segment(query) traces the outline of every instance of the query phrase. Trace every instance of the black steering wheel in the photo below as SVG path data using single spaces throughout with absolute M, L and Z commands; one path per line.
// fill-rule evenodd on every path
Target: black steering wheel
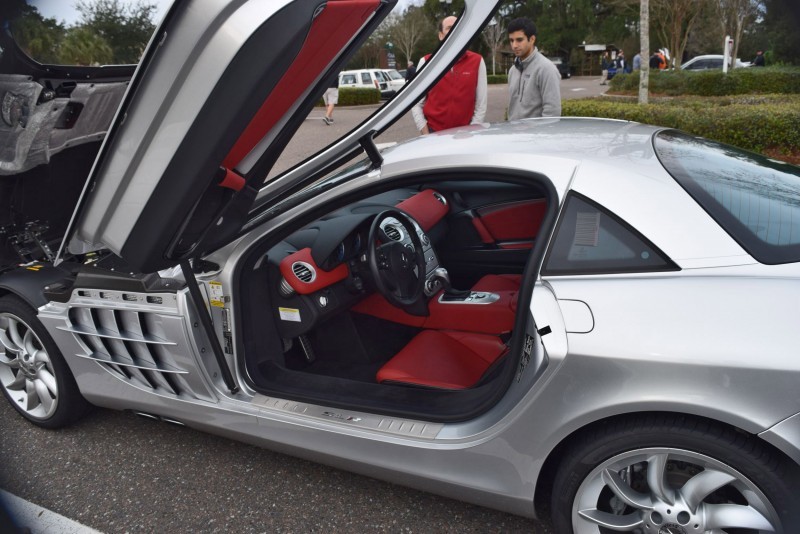
M 368 239 L 368 261 L 371 274 L 378 291 L 392 304 L 403 309 L 415 308 L 424 302 L 424 288 L 426 279 L 424 251 L 414 223 L 410 216 L 398 210 L 391 209 L 381 212 L 375 218 L 371 226 Z M 387 218 L 394 218 L 411 240 L 411 246 L 395 240 L 386 234 L 381 225 Z M 427 306 L 423 307 L 427 313 Z

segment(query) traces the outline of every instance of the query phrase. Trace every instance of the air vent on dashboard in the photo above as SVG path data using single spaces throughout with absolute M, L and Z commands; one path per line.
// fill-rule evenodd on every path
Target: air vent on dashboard
M 447 201 L 444 196 L 437 192 L 433 193 L 434 198 L 438 201 L 443 205 L 447 206 Z
M 402 241 L 403 237 L 402 232 L 396 227 L 392 225 L 385 225 L 384 230 L 385 234 L 391 239 L 395 241 Z
M 302 262 L 296 262 L 292 264 L 292 270 L 296 277 L 301 281 L 305 283 L 310 283 L 314 281 L 316 274 L 314 270 L 311 266 L 306 263 Z

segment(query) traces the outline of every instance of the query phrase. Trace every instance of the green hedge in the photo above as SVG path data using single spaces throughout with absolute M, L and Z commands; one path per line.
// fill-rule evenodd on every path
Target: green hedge
M 614 98 L 605 97 L 562 101 L 562 116 L 579 116 L 602 117 L 627 120 L 667 127 L 677 128 L 687 132 L 754 151 L 760 152 L 767 148 L 777 148 L 786 153 L 794 153 L 800 150 L 800 95 L 749 95 L 728 97 L 655 99 L 648 105 L 638 105 L 634 99 L 622 97 Z
M 508 78 L 507 74 L 498 74 L 496 75 L 488 75 L 487 78 L 488 84 L 508 84 Z
M 735 69 L 724 75 L 721 70 L 712 70 L 695 72 L 675 71 L 651 71 L 649 78 L 649 90 L 651 94 L 678 95 L 719 96 L 757 93 L 762 94 L 800 94 L 800 68 L 792 67 L 774 67 L 762 68 L 750 67 Z M 627 94 L 638 94 L 639 71 L 632 73 L 615 76 L 610 82 L 612 91 Z
M 380 103 L 380 99 L 381 95 L 379 89 L 367 88 L 363 88 L 343 87 L 339 89 L 339 105 L 344 106 L 376 104 Z

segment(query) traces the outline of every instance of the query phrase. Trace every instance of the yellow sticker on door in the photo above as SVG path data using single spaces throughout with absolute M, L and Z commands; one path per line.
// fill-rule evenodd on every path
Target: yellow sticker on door
M 281 320 L 286 321 L 297 322 L 301 322 L 300 310 L 292 308 L 279 307 L 279 313 Z
M 216 281 L 212 281 L 208 283 L 209 291 L 209 297 L 210 305 L 216 307 L 224 308 L 224 296 L 222 283 Z

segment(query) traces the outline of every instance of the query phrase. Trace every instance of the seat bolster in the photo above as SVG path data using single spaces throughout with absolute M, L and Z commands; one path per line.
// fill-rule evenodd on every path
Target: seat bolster
M 396 355 L 379 370 L 376 376 L 378 382 L 395 382 L 444 389 L 462 389 L 470 387 L 477 383 L 489 366 L 505 352 L 506 346 L 495 336 L 480 334 L 431 330 L 425 330 L 416 336 Z

